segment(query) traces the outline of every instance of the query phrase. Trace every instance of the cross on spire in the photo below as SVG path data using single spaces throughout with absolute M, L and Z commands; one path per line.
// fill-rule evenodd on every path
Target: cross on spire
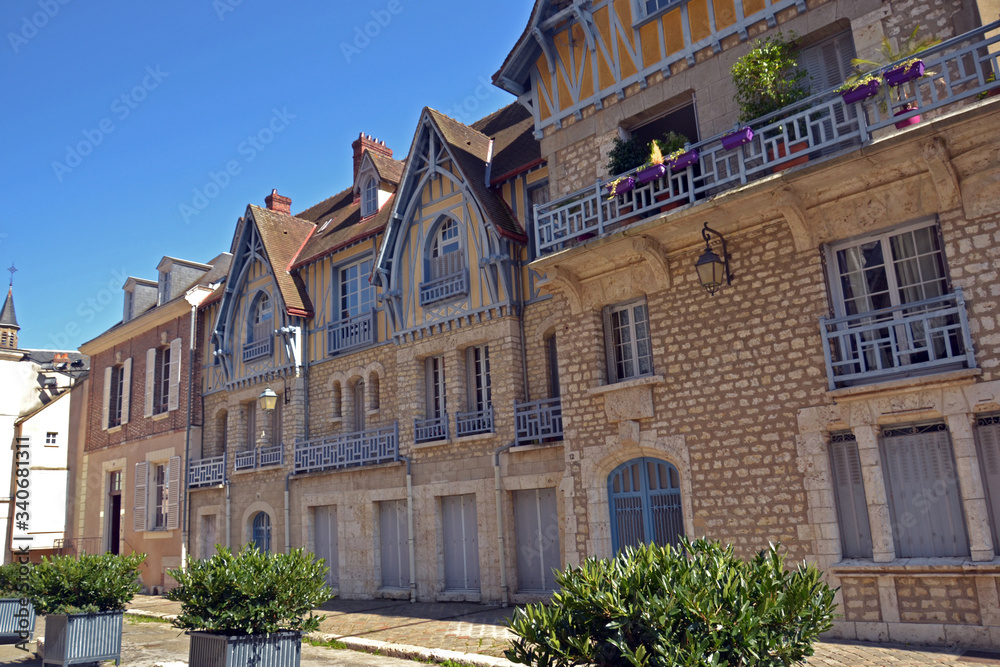
M 12 266 L 7 269 L 10 273 L 11 274 L 10 279 L 10 283 L 8 284 L 12 287 L 13 278 L 14 274 L 18 271 L 12 262 Z

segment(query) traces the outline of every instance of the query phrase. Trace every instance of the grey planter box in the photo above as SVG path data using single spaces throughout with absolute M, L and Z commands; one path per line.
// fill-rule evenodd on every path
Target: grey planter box
M 33 634 L 35 626 L 35 614 L 33 605 L 29 602 L 25 605 L 21 605 L 21 598 L 5 598 L 0 600 L 0 644 L 12 644 L 30 640 Z
M 45 643 L 43 665 L 75 665 L 98 662 L 106 660 L 115 660 L 116 665 L 120 664 L 123 617 L 123 611 L 86 614 L 57 614 L 47 615 L 45 626 Z
M 203 632 L 190 632 L 189 667 L 299 667 L 301 656 L 301 632 L 281 632 L 268 635 L 254 635 L 232 636 L 214 634 Z

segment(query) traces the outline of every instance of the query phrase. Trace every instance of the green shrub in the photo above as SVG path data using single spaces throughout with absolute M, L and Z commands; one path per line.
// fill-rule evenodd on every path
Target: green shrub
M 11 563 L 0 566 L 0 599 L 7 598 L 18 598 L 22 597 L 22 586 L 27 583 L 22 584 L 20 570 L 22 565 L 15 563 Z M 24 567 L 31 568 L 31 565 L 25 565 Z
M 38 614 L 58 614 L 89 613 L 103 611 L 123 611 L 141 587 L 139 580 L 139 568 L 146 558 L 145 554 L 119 555 L 85 555 L 44 557 L 40 563 L 33 566 L 28 583 L 29 595 Z
M 534 604 L 516 612 L 508 625 L 517 636 L 505 656 L 514 662 L 542 667 L 566 667 L 572 665 L 674 667 L 684 666 L 723 665 L 730 667 L 791 665 L 812 654 L 812 644 L 817 635 L 830 628 L 835 607 L 833 590 L 823 583 L 816 567 L 802 563 L 795 571 L 785 571 L 783 557 L 773 546 L 747 562 L 735 557 L 732 548 L 701 540 L 691 543 L 684 541 L 679 548 L 648 546 L 628 549 L 613 560 L 588 559 L 579 567 L 568 569 L 555 577 L 562 590 L 554 594 L 551 604 Z
M 610 174 L 614 176 L 625 173 L 642 166 L 646 163 L 649 157 L 649 147 L 635 138 L 624 140 L 616 137 L 613 142 L 613 146 L 609 154 L 609 159 L 607 167 Z
M 731 73 L 736 91 L 735 99 L 740 109 L 740 123 L 747 123 L 808 97 L 809 89 L 806 70 L 798 69 L 795 50 L 790 42 L 786 41 L 782 33 L 762 39 L 756 39 L 751 50 L 736 61 L 732 68 Z
M 299 549 L 287 554 L 266 554 L 249 544 L 235 556 L 230 549 L 221 547 L 212 558 L 190 561 L 187 571 L 175 570 L 169 572 L 179 585 L 165 595 L 168 599 L 182 603 L 182 611 L 174 622 L 175 627 L 228 635 L 268 634 L 284 630 L 310 632 L 317 630 L 322 617 L 313 617 L 311 610 L 330 599 L 332 594 L 324 582 L 328 568 L 311 554 Z

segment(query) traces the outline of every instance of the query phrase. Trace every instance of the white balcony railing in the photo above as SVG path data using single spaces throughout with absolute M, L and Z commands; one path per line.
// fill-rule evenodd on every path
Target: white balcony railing
M 332 356 L 346 351 L 371 345 L 375 340 L 375 332 L 376 320 L 375 311 L 373 310 L 337 322 L 329 323 L 327 330 L 327 353 Z
M 515 432 L 517 445 L 537 444 L 549 441 L 561 440 L 563 436 L 563 426 L 561 400 L 559 396 L 530 402 L 520 403 L 515 402 Z
M 461 437 L 481 434 L 493 432 L 493 412 L 492 405 L 486 409 L 481 411 L 475 411 L 456 414 L 456 427 L 457 437 Z
M 962 290 L 957 287 L 954 293 L 910 304 L 832 319 L 820 318 L 830 389 L 877 382 L 933 372 L 976 367 Z
M 872 133 L 913 117 L 962 103 L 992 88 L 1000 87 L 1000 81 L 986 81 L 992 72 L 1000 79 L 1000 20 L 947 41 L 920 53 L 929 74 L 897 88 L 899 100 L 891 100 L 883 110 L 880 101 L 885 99 L 887 84 L 883 84 L 879 96 L 848 105 L 834 88 L 751 122 L 753 139 L 729 151 L 722 146 L 720 134 L 691 146 L 699 154 L 694 163 L 675 172 L 669 169 L 660 177 L 610 198 L 608 194 L 612 178 L 535 208 L 535 241 L 539 254 L 554 252 L 658 214 L 743 185 L 777 171 L 806 156 L 813 160 L 872 141 Z M 620 176 L 634 176 L 638 169 Z M 783 150 L 788 145 L 797 152 Z
M 226 456 L 219 456 L 217 457 L 207 458 L 190 462 L 188 473 L 188 484 L 189 488 L 195 488 L 209 486 L 215 486 L 223 483 L 225 478 L 225 468 Z
M 367 466 L 397 461 L 399 456 L 398 443 L 398 423 L 394 421 L 391 426 L 377 428 L 316 439 L 296 444 L 294 460 L 294 472 L 299 473 Z
M 449 439 L 449 425 L 447 411 L 438 417 L 427 419 L 418 419 L 414 420 L 415 440 L 417 444 L 434 441 L 445 440 Z

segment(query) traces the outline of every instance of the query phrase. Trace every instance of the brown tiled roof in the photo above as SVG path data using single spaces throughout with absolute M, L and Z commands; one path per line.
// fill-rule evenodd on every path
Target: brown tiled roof
M 293 269 L 316 260 L 345 246 L 377 234 L 384 229 L 389 219 L 396 194 L 392 194 L 377 214 L 361 220 L 359 204 L 353 204 L 350 196 L 346 200 L 348 205 L 330 210 L 327 215 L 318 220 L 315 230 L 298 253 L 292 265 Z
M 393 159 L 371 150 L 365 150 L 372 159 L 378 173 L 382 180 L 395 185 L 399 184 L 405 164 L 405 160 L 397 160 Z
M 449 147 L 464 181 L 474 193 L 488 219 L 497 229 L 500 234 L 526 243 L 526 237 L 523 230 L 511 214 L 509 209 L 500 196 L 486 185 L 486 163 L 489 146 L 489 137 L 474 129 L 446 116 L 435 110 L 428 108 L 427 113 Z
M 312 222 L 250 204 L 249 209 L 255 221 L 288 313 L 294 315 L 311 316 L 313 308 L 303 282 L 289 271 L 294 258 L 315 228 Z
M 499 178 L 517 171 L 527 166 L 538 162 L 541 158 L 540 144 L 533 136 L 534 122 L 530 113 L 519 103 L 515 102 L 472 124 L 472 128 L 495 140 L 491 176 L 492 182 L 496 183 Z

